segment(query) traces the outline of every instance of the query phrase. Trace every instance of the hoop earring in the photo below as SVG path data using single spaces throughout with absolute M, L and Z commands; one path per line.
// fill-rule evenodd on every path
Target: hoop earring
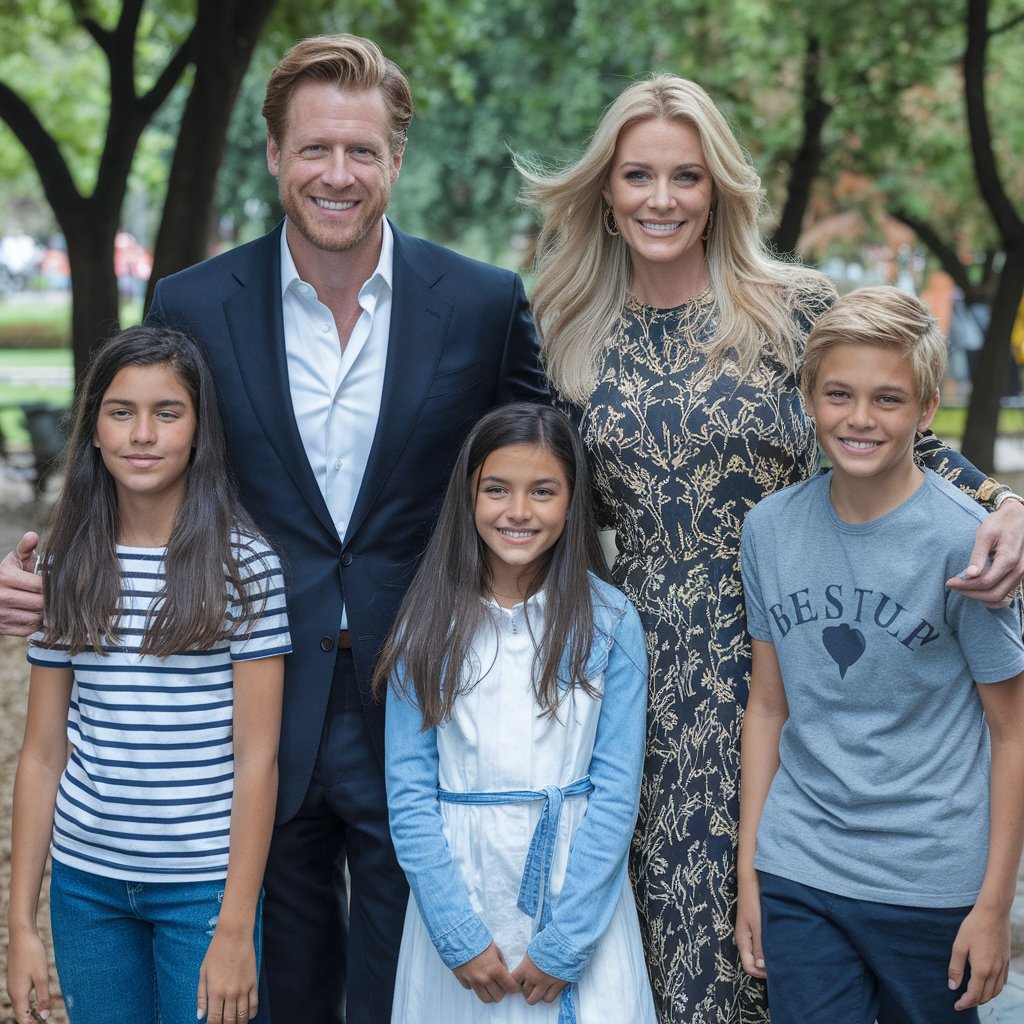
M 708 219 L 703 233 L 700 237 L 702 241 L 708 241 L 712 231 L 714 219 L 714 209 L 712 206 L 709 210 Z
M 610 206 L 606 206 L 602 219 L 603 226 L 607 234 L 614 237 L 621 235 L 615 220 L 614 214 Z

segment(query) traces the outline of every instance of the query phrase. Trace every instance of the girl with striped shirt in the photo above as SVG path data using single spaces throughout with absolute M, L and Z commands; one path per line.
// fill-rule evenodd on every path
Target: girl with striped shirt
M 51 920 L 58 973 L 71 1024 L 154 1024 L 206 1019 L 214 1024 L 243 1021 L 256 1014 L 260 887 L 274 816 L 284 655 L 291 651 L 280 563 L 241 507 L 230 482 L 212 377 L 196 344 L 179 333 L 146 325 L 127 330 L 101 347 L 82 384 L 68 448 L 65 485 L 54 510 L 41 561 L 46 610 L 43 630 L 32 638 L 28 718 L 14 791 L 8 989 L 18 1023 L 47 1018 L 51 1004 L 45 949 L 36 928 L 36 909 L 47 853 L 52 853 Z

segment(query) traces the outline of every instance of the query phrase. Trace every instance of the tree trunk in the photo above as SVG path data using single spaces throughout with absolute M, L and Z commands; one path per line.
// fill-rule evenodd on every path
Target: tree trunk
M 72 344 L 76 381 L 80 379 L 88 362 L 90 352 L 96 342 L 107 337 L 119 327 L 119 306 L 117 284 L 113 262 L 114 239 L 117 229 L 117 218 L 113 218 L 90 218 L 79 227 L 65 231 L 69 261 L 74 270 L 71 279 L 72 303 Z
M 800 147 L 791 164 L 786 199 L 779 224 L 770 240 L 770 244 L 779 255 L 793 254 L 796 250 L 810 198 L 812 186 L 818 174 L 824 155 L 824 149 L 822 141 L 824 126 L 834 107 L 823 98 L 820 77 L 821 54 L 819 40 L 812 36 L 807 39 L 802 92 L 803 125 Z
M 260 32 L 277 0 L 201 0 L 197 11 L 194 84 L 189 95 L 176 144 L 161 221 L 155 246 L 153 268 L 146 295 L 146 309 L 150 304 L 155 283 L 161 278 L 205 259 L 209 240 L 213 234 L 213 204 L 217 176 L 222 160 L 231 113 Z
M 1000 401 L 1005 391 L 1009 361 L 1011 357 L 1010 339 L 1014 320 L 1024 292 L 1024 249 L 1015 248 L 1008 251 L 999 277 L 989 325 L 978 362 L 963 440 L 963 454 L 978 468 L 989 474 L 993 474 L 995 442 L 997 436 Z

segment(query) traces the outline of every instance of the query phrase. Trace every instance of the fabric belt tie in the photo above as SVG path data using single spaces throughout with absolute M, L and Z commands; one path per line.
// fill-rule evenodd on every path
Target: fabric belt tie
M 489 792 L 458 792 L 438 788 L 438 798 L 443 802 L 459 804 L 508 804 L 544 801 L 544 805 L 529 846 L 516 907 L 535 921 L 539 918 L 539 928 L 543 929 L 551 920 L 550 874 L 564 798 L 588 795 L 595 790 L 588 774 L 564 787 L 549 786 L 539 790 L 524 790 Z M 576 1015 L 572 992 L 576 985 L 567 985 L 562 993 L 558 1022 L 562 1024 L 576 1024 Z

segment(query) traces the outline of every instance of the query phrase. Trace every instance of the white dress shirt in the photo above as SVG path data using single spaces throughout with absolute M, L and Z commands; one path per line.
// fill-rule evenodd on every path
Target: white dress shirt
M 286 240 L 286 230 L 281 232 L 281 279 L 284 334 L 291 401 L 304 449 L 340 538 L 343 542 L 366 468 L 379 417 L 391 321 L 394 241 L 391 227 L 384 218 L 381 253 L 376 268 L 357 295 L 362 310 L 343 352 L 332 312 L 320 301 L 314 288 L 299 277 Z M 346 627 L 346 616 L 343 610 L 342 627 Z

